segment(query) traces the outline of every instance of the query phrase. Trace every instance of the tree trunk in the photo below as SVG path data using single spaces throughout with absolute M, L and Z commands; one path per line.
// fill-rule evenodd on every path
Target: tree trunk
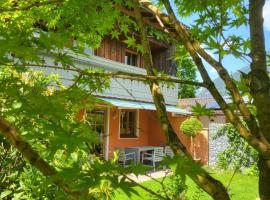
M 58 173 L 54 167 L 53 167 L 39 155 L 39 153 L 33 149 L 31 145 L 25 141 L 23 139 L 12 125 L 1 116 L 0 117 L 0 134 L 2 134 L 7 141 L 12 145 L 22 154 L 25 159 L 29 161 L 31 165 L 37 168 L 44 176 L 49 177 L 55 177 L 54 183 L 64 191 L 68 194 L 75 199 L 77 199 L 83 194 L 79 191 L 73 190 L 69 183 L 64 180 L 60 178 L 56 178 Z
M 215 179 L 197 163 L 190 157 L 187 153 L 186 147 L 182 144 L 177 135 L 173 129 L 166 112 L 165 101 L 161 90 L 157 81 L 149 80 L 150 91 L 151 91 L 155 106 L 156 106 L 157 112 L 161 126 L 164 131 L 165 135 L 167 136 L 168 142 L 170 146 L 176 155 L 185 157 L 192 160 L 194 165 L 201 169 L 196 173 L 189 173 L 190 178 L 201 188 L 216 200 L 229 200 L 230 198 L 225 187 L 224 187 L 222 183 Z M 148 77 L 149 76 L 155 76 L 153 70 L 153 66 L 152 57 L 145 27 L 142 19 L 139 2 L 138 0 L 134 0 L 134 6 L 135 18 L 137 22 L 139 29 L 141 38 L 141 42 L 143 46 L 143 57 Z
M 262 10 L 266 0 L 249 0 L 249 23 L 250 27 L 251 47 L 251 56 L 252 60 L 251 67 L 251 72 L 249 73 L 250 79 L 250 90 L 253 97 L 257 112 L 257 119 L 260 125 L 261 134 L 261 138 L 267 140 L 268 143 L 270 143 L 270 125 L 269 121 L 270 113 L 270 82 L 267 69 L 266 62 L 266 56 L 264 35 L 263 26 L 263 21 Z M 264 158 L 260 152 L 258 165 L 259 169 L 259 192 L 261 200 L 270 200 L 270 158 Z
M 259 167 L 259 188 L 260 200 L 270 200 L 270 162 L 269 160 L 265 160 L 262 156 L 259 156 L 258 169 Z

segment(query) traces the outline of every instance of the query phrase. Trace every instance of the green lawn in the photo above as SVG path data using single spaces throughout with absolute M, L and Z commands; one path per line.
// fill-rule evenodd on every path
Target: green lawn
M 243 175 L 239 173 L 235 175 L 231 183 L 229 190 L 230 195 L 233 200 L 255 200 L 258 196 L 258 178 L 254 176 Z M 208 194 L 203 192 L 199 192 L 199 190 L 193 182 L 189 179 L 187 179 L 188 190 L 187 191 L 186 196 L 188 200 L 211 200 Z M 136 186 L 134 188 L 140 196 L 133 194 L 129 197 L 122 191 L 117 191 L 114 200 L 126 200 L 130 199 L 135 200 L 139 200 L 143 199 L 146 200 L 152 198 L 144 190 Z M 233 174 L 229 172 L 225 172 L 219 173 L 216 172 L 212 174 L 226 186 L 228 183 L 232 175 Z M 160 185 L 154 181 L 148 181 L 141 184 L 151 189 L 156 191 L 160 189 Z

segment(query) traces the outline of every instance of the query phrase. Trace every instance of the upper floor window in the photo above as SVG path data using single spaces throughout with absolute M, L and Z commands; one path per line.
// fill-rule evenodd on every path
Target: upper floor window
M 138 66 L 138 54 L 135 53 L 130 51 L 126 51 L 125 54 L 125 64 L 134 66 Z
M 137 136 L 137 110 L 121 110 L 120 113 L 120 138 L 136 138 Z
M 84 49 L 84 53 L 88 55 L 93 55 L 93 49 L 86 44 Z

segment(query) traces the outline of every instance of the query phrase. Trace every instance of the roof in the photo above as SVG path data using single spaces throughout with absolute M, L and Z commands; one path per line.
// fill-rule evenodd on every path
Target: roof
M 123 100 L 111 98 L 99 98 L 102 100 L 114 106 L 116 106 L 120 108 L 126 108 L 141 109 L 152 110 L 156 110 L 155 104 L 151 103 L 144 102 L 134 101 Z M 168 113 L 169 112 L 182 115 L 189 115 L 192 113 L 185 109 L 184 109 L 174 106 L 170 105 L 166 105 L 166 109 Z
M 189 109 L 192 106 L 196 105 L 196 103 L 198 103 L 202 105 L 206 105 L 214 101 L 216 101 L 211 97 L 196 97 L 198 98 L 193 98 L 179 99 L 179 104 L 181 107 Z
M 221 110 L 219 105 L 213 97 L 198 97 L 196 98 L 192 98 L 180 99 L 179 102 L 180 106 L 187 109 L 188 110 L 190 110 L 192 105 L 193 106 L 197 104 L 195 103 L 200 103 L 198 104 L 206 106 L 206 108 L 216 110 L 216 111 Z M 226 96 L 228 97 L 224 97 L 224 100 L 228 103 L 232 102 L 231 101 L 230 97 Z

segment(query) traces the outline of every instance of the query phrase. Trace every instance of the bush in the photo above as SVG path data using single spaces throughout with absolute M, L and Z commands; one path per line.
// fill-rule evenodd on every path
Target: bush
M 253 173 L 256 173 L 256 165 L 258 158 L 258 154 L 256 150 L 252 147 L 242 138 L 238 132 L 234 127 L 232 124 L 228 123 L 217 130 L 213 138 L 214 139 L 224 135 L 228 138 L 228 143 L 229 145 L 226 150 L 223 151 L 218 154 L 218 161 L 217 165 L 222 169 L 226 170 L 231 168 L 241 170 L 252 167 L 254 169 L 250 170 L 255 172 Z
M 0 135 L 0 199 L 6 200 L 7 199 L 25 199 L 29 200 L 42 199 L 46 200 L 51 199 L 70 199 L 66 195 L 53 184 L 49 184 L 45 177 L 36 169 L 30 166 L 23 158 L 19 152 L 6 142 L 5 142 Z
M 183 133 L 189 136 L 193 136 L 192 137 L 196 136 L 199 132 L 200 131 L 203 129 L 203 125 L 201 121 L 194 117 L 191 117 L 187 119 L 181 124 L 180 129 Z
M 255 163 L 250 167 L 245 169 L 244 173 L 247 175 L 254 176 L 258 176 L 259 175 L 259 171 L 258 167 L 256 163 Z
M 174 175 L 170 177 L 169 181 L 170 182 L 166 184 L 167 186 L 167 195 L 173 199 L 182 199 L 184 198 L 184 194 L 187 189 L 187 187 L 185 183 L 185 179 L 179 175 Z
M 171 175 L 164 182 L 162 181 L 159 183 L 163 184 L 162 187 L 162 189 L 158 190 L 157 193 L 171 200 L 180 199 L 185 199 L 185 193 L 187 189 L 187 185 L 185 183 L 185 177 L 180 175 Z M 157 198 L 157 197 L 153 195 L 149 195 L 151 196 L 150 199 L 152 200 L 156 200 Z

